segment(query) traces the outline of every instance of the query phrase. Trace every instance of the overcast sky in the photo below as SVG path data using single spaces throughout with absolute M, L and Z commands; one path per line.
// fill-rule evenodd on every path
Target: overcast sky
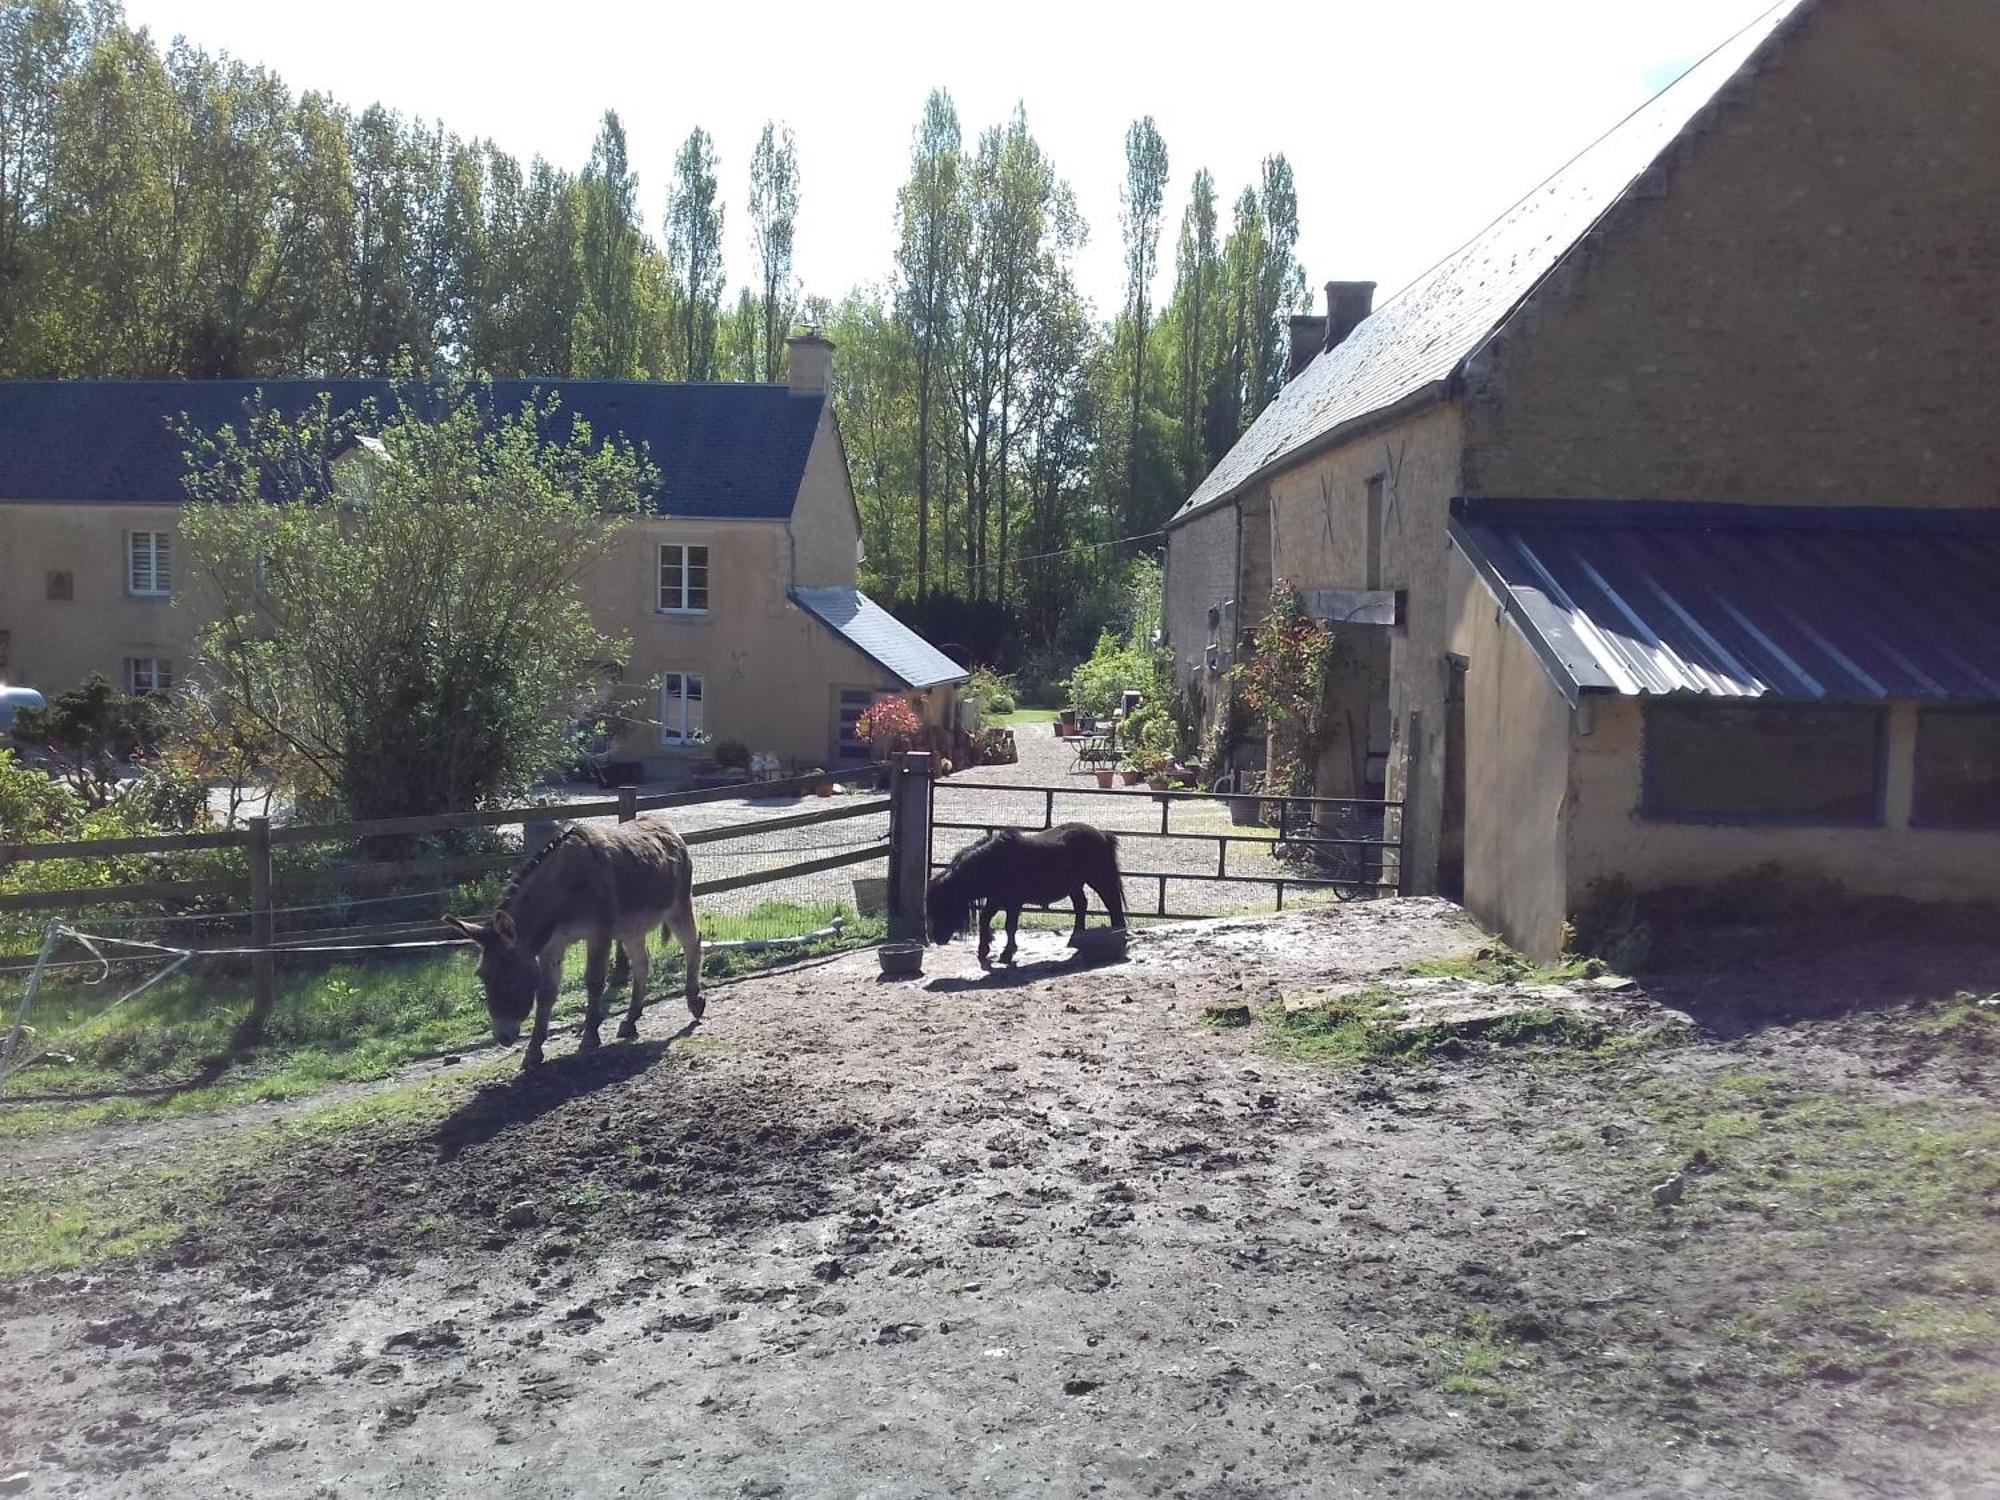
M 275 69 L 293 88 L 323 90 L 356 107 L 378 100 L 515 152 L 581 168 L 603 109 L 616 108 L 627 129 L 646 225 L 658 239 L 674 149 L 697 124 L 715 137 L 726 187 L 730 290 L 751 279 L 745 207 L 749 150 L 767 117 L 796 129 L 803 177 L 797 265 L 807 292 L 832 296 L 891 273 L 897 190 L 906 173 L 911 133 L 928 89 L 942 85 L 955 98 L 968 142 L 1022 101 L 1031 127 L 1075 191 L 1092 230 L 1078 276 L 1102 314 L 1117 306 L 1122 279 L 1117 220 L 1124 130 L 1135 116 L 1152 113 L 1169 147 L 1171 170 L 1160 292 L 1170 282 L 1173 239 L 1193 171 L 1210 168 L 1226 208 L 1266 154 L 1283 150 L 1296 170 L 1308 281 L 1376 279 L 1384 297 L 1431 265 L 1717 43 L 1769 7 L 1770 0 L 1345 0 L 1315 4 L 1100 4 L 1093 0 L 1012 0 L 1002 5 L 741 3 L 356 0 L 317 6 L 259 0 L 125 0 L 131 22 Z

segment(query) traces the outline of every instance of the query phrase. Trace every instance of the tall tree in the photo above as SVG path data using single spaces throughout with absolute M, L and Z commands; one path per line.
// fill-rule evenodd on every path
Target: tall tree
M 898 254 L 897 308 L 914 350 L 916 417 L 917 527 L 915 593 L 921 599 L 929 590 L 930 515 L 933 487 L 932 419 L 951 336 L 952 282 L 965 237 L 963 206 L 960 199 L 961 137 L 957 112 L 947 91 L 932 91 L 914 135 L 910 176 L 899 194 L 900 240 Z
M 1288 352 L 1286 334 L 1288 315 L 1306 307 L 1305 275 L 1295 253 L 1299 230 L 1296 193 L 1291 168 L 1282 153 L 1264 160 L 1261 167 L 1261 256 L 1255 280 L 1253 318 L 1257 335 L 1249 368 L 1248 419 L 1252 421 L 1282 388 Z
M 1179 438 L 1183 486 L 1191 493 L 1206 472 L 1202 425 L 1216 362 L 1218 281 L 1217 208 L 1213 176 L 1204 168 L 1195 174 L 1188 205 L 1183 215 L 1176 255 L 1176 278 L 1171 315 L 1176 343 Z
M 582 231 L 579 253 L 583 296 L 578 312 L 574 373 L 583 378 L 629 378 L 638 373 L 639 314 L 638 279 L 642 240 L 636 211 L 637 180 L 629 166 L 625 133 L 615 110 L 606 112 L 581 181 Z
M 717 156 L 707 131 L 696 128 L 677 153 L 666 221 L 669 260 L 680 289 L 679 321 L 683 379 L 703 381 L 715 379 L 715 358 L 724 274 L 722 248 L 724 212 L 718 193 Z
M 1168 171 L 1168 151 L 1150 115 L 1131 124 L 1126 137 L 1126 179 L 1121 196 L 1121 225 L 1124 234 L 1127 281 L 1126 308 L 1131 334 L 1130 432 L 1126 479 L 1126 523 L 1135 530 L 1141 513 L 1141 429 L 1145 395 L 1145 359 L 1148 329 L 1150 287 L 1157 268 L 1158 244 Z
M 716 364 L 719 378 L 731 381 L 756 382 L 764 378 L 764 336 L 763 307 L 757 295 L 747 287 L 742 287 L 732 310 L 724 317 L 718 335 Z
M 797 293 L 793 270 L 796 219 L 799 207 L 799 177 L 793 129 L 767 122 L 752 153 L 749 210 L 761 277 L 762 379 L 772 382 L 780 378 L 785 339 L 789 334 Z

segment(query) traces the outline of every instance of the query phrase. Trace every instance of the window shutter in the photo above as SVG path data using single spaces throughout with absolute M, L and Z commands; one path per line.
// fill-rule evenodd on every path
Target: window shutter
M 156 592 L 167 593 L 171 591 L 171 550 L 172 536 L 170 532 L 159 531 L 152 534 L 154 557 L 154 587 Z
M 128 557 L 128 592 L 136 594 L 151 592 L 151 553 L 142 551 L 143 532 L 130 531 L 125 534 Z

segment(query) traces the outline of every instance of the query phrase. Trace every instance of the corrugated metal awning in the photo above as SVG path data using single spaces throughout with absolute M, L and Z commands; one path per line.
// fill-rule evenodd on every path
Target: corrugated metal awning
M 1452 538 L 1495 591 L 1571 697 L 1595 690 L 1637 695 L 1691 694 L 1815 701 L 1925 700 L 2000 703 L 2000 511 L 1723 506 L 1595 501 L 1460 501 L 1453 504 Z

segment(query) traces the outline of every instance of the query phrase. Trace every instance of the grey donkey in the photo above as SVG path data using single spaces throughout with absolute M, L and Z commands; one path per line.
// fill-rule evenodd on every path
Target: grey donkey
M 665 822 L 645 817 L 625 824 L 572 824 L 524 864 L 509 881 L 490 920 L 482 923 L 450 918 L 448 923 L 480 950 L 479 973 L 496 1039 L 509 1045 L 517 1040 L 531 1008 L 535 1018 L 522 1067 L 539 1065 L 564 962 L 569 946 L 580 940 L 588 945 L 585 975 L 588 1004 L 581 1051 L 599 1047 L 607 969 L 614 940 L 629 957 L 632 974 L 630 1005 L 617 1033 L 622 1040 L 635 1040 L 648 980 L 647 935 L 658 926 L 679 940 L 685 960 L 685 998 L 692 1017 L 700 1018 L 705 1006 L 699 990 L 701 943 L 692 904 L 692 860 L 686 844 Z

